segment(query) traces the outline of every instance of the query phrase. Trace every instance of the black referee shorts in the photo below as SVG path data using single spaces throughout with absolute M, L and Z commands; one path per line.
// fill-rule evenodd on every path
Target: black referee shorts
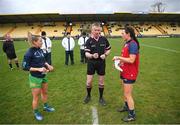
M 105 65 L 105 60 L 88 60 L 87 67 L 87 75 L 94 75 L 95 74 L 95 70 L 96 71 L 98 75 L 105 75 L 105 69 L 106 63 Z

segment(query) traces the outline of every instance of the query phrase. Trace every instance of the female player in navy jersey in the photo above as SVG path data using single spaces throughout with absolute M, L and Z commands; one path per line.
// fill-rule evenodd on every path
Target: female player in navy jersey
M 46 62 L 45 61 L 44 55 L 42 49 L 40 49 L 42 45 L 42 40 L 40 36 L 32 35 L 33 34 L 28 34 L 29 41 L 31 42 L 32 47 L 30 48 L 29 49 L 24 56 L 23 65 L 22 63 L 23 70 L 25 70 L 30 71 L 29 78 L 29 84 L 32 91 L 33 100 L 32 102 L 32 106 L 35 118 L 38 120 L 42 120 L 43 118 L 39 111 L 38 110 L 38 105 L 39 95 L 41 95 L 42 100 L 44 104 L 44 110 L 48 112 L 53 112 L 55 109 L 47 104 L 47 92 L 48 86 L 47 82 L 46 73 L 53 70 L 53 67 Z
M 130 121 L 134 121 L 135 119 L 134 101 L 132 95 L 133 85 L 135 82 L 137 78 L 139 66 L 139 43 L 135 35 L 134 29 L 130 27 L 125 27 L 125 28 L 122 33 L 122 37 L 125 42 L 126 42 L 123 48 L 122 49 L 121 56 L 117 57 L 114 57 L 113 60 L 120 60 L 120 67 L 123 71 L 120 73 L 120 77 L 122 80 L 123 89 L 124 93 L 124 107 L 117 110 L 120 112 L 128 111 L 128 116 L 122 119 L 122 120 L 126 122 Z

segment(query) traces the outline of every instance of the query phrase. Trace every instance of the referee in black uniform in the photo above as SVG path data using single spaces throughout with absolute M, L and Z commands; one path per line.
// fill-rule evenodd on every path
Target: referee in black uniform
M 99 23 L 93 23 L 91 27 L 91 36 L 87 41 L 85 47 L 85 54 L 88 59 L 87 66 L 87 82 L 86 80 L 87 95 L 84 100 L 84 103 L 88 103 L 91 99 L 91 90 L 92 86 L 93 76 L 95 73 L 96 71 L 99 76 L 99 103 L 104 106 L 106 103 L 103 97 L 104 85 L 105 65 L 106 66 L 105 62 L 105 58 L 109 55 L 111 47 L 107 39 L 104 37 L 100 35 L 102 29 Z

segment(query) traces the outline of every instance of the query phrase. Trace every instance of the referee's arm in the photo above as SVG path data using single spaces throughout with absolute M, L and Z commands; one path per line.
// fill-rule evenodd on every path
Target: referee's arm
M 90 59 L 94 58 L 93 57 L 93 54 L 90 53 L 91 50 L 87 48 L 85 48 L 85 56 Z
M 107 45 L 105 49 L 105 54 L 104 52 L 105 56 L 108 56 L 110 54 L 111 48 L 111 47 L 108 41 L 107 40 Z
M 109 51 L 111 50 L 107 50 L 105 53 L 106 58 L 109 54 L 111 52 Z
M 85 51 L 85 55 L 87 58 L 92 59 L 93 58 L 93 54 L 91 54 L 91 49 L 90 44 L 88 39 L 85 45 L 85 49 L 84 49 Z

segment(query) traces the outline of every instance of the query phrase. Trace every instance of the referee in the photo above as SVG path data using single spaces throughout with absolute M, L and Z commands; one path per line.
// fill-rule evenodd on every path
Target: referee
M 86 80 L 87 95 L 84 100 L 84 102 L 85 104 L 89 102 L 91 99 L 91 92 L 92 86 L 93 76 L 95 73 L 96 72 L 98 74 L 99 78 L 99 103 L 103 106 L 107 105 L 103 97 L 104 85 L 105 65 L 106 66 L 105 62 L 105 58 L 109 55 L 111 47 L 107 39 L 104 37 L 100 35 L 102 29 L 99 23 L 93 23 L 91 27 L 91 36 L 87 41 L 85 47 L 85 54 L 88 59 L 87 66 L 87 82 Z

